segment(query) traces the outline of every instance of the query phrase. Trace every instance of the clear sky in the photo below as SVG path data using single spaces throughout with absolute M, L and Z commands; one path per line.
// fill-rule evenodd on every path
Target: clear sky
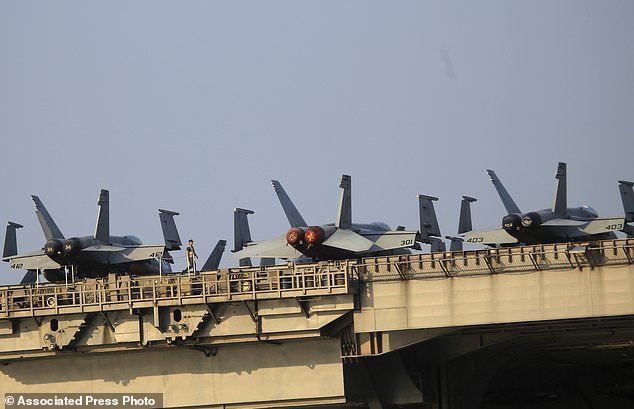
M 634 1 L 579 1 L 186 1 L 0 1 L 0 173 L 3 179 L 0 220 L 20 222 L 19 251 L 40 250 L 44 241 L 29 195 L 38 194 L 66 236 L 93 234 L 99 188 L 110 189 L 111 234 L 136 234 L 146 243 L 162 242 L 157 208 L 180 211 L 177 221 L 183 240 L 194 237 L 203 260 L 218 239 L 227 239 L 232 248 L 232 208 L 245 207 L 257 211 L 250 220 L 254 240 L 283 234 L 289 227 L 268 180 L 278 178 L 310 224 L 335 221 L 340 174 L 352 174 L 354 220 L 418 228 L 417 193 L 439 196 L 437 210 L 443 234 L 456 234 L 459 200 L 464 193 L 479 198 L 473 210 L 475 228 L 497 227 L 505 212 L 484 169 L 493 168 L 523 211 L 551 206 L 557 161 L 568 162 L 568 205 L 590 204 L 605 216 L 622 215 L 617 179 L 634 180 Z M 0 283 L 16 282 L 24 272 L 11 272 L 5 263 L 0 268 Z M 236 264 L 225 254 L 224 266 Z

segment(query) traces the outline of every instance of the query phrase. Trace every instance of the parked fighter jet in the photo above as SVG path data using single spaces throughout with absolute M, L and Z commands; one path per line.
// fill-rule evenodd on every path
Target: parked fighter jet
M 99 210 L 94 235 L 66 239 L 38 197 L 32 196 L 37 216 L 47 240 L 42 250 L 29 253 L 17 254 L 17 245 L 14 231 L 22 226 L 10 222 L 7 228 L 3 260 L 10 262 L 10 268 L 28 270 L 25 280 L 32 282 L 37 276 L 32 273 L 41 270 L 48 281 L 63 281 L 66 277 L 66 267 L 70 267 L 76 277 L 93 277 L 104 276 L 111 272 L 123 272 L 141 275 L 167 273 L 171 272 L 170 264 L 173 260 L 167 251 L 180 249 L 181 243 L 173 217 L 179 213 L 160 209 L 159 215 L 166 244 L 156 245 L 144 245 L 136 236 L 110 236 L 109 231 L 109 192 L 102 189 L 98 200 Z
M 408 248 L 416 247 L 417 231 L 406 231 L 402 227 L 393 232 L 387 224 L 379 222 L 368 224 L 362 224 L 352 223 L 351 198 L 351 177 L 343 174 L 340 184 L 341 189 L 336 223 L 314 226 L 309 226 L 291 201 L 279 182 L 271 181 L 291 226 L 286 235 L 270 240 L 243 244 L 245 249 L 235 252 L 234 257 L 240 259 L 247 257 L 270 257 L 290 259 L 296 259 L 303 255 L 313 260 L 323 260 L 351 258 L 375 255 L 397 254 L 408 252 Z
M 557 181 L 553 205 L 551 209 L 545 209 L 526 213 L 522 213 L 505 188 L 500 180 L 492 170 L 487 171 L 508 213 L 502 220 L 502 228 L 486 231 L 471 231 L 460 235 L 469 243 L 479 243 L 489 245 L 514 244 L 515 243 L 534 244 L 609 239 L 616 238 L 615 231 L 623 230 L 625 223 L 623 217 L 599 218 L 597 212 L 589 206 L 582 206 L 574 208 L 567 208 L 566 177 L 566 164 L 559 162 L 556 174 Z

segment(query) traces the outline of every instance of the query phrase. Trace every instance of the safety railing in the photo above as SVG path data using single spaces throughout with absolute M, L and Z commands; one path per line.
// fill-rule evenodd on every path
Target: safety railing
M 580 269 L 634 263 L 634 238 L 586 243 L 567 243 L 454 252 L 415 254 L 302 264 L 236 268 L 192 274 L 180 274 L 146 277 L 119 276 L 114 279 L 94 279 L 71 283 L 0 287 L 0 317 L 49 315 L 53 314 L 143 308 L 165 305 L 224 302 L 236 300 L 263 299 L 349 293 L 355 291 L 355 282 L 437 279 L 502 274 L 520 274 L 538 271 L 576 268 Z
M 268 299 L 316 295 L 339 294 L 349 292 L 350 280 L 346 270 L 338 265 L 327 263 L 304 265 L 287 265 L 229 269 L 193 274 L 171 275 L 144 277 L 117 276 L 112 279 L 94 279 L 66 284 L 48 284 L 0 287 L 0 318 L 16 316 L 36 316 L 57 314 L 116 310 L 142 308 L 166 305 L 223 302 L 235 300 Z
M 364 259 L 352 266 L 361 281 L 378 281 L 428 279 L 438 279 L 495 274 L 525 273 L 543 270 L 551 270 L 629 264 L 634 263 L 634 239 L 623 239 L 586 243 L 564 243 L 467 251 L 404 255 L 369 258 Z

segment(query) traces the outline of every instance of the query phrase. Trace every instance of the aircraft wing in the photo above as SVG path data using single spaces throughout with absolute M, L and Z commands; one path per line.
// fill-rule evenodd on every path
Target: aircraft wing
M 496 229 L 485 231 L 471 231 L 465 233 L 459 236 L 464 239 L 464 242 L 474 244 L 496 245 L 497 244 L 511 244 L 518 243 L 518 240 L 512 236 L 503 229 L 499 228 L 500 229 Z
M 565 234 L 570 237 L 584 236 L 619 231 L 624 229 L 625 225 L 625 217 L 617 217 L 615 218 L 597 218 L 588 220 L 553 219 L 541 224 L 542 226 L 556 230 L 559 229 L 565 229 Z
M 380 233 L 361 233 L 363 237 L 373 242 L 372 251 L 388 250 L 402 248 L 409 248 L 414 246 L 416 242 L 417 231 L 408 231 L 403 230 L 399 231 L 388 231 Z
M 241 250 L 233 253 L 232 258 L 236 259 L 240 259 L 248 257 L 271 258 L 276 258 L 291 259 L 301 257 L 302 253 L 298 251 L 287 243 L 285 236 L 281 236 L 270 240 L 249 243 Z
M 62 266 L 55 262 L 42 251 L 26 253 L 8 257 L 1 259 L 4 261 L 9 261 L 11 269 L 36 270 L 41 269 L 58 269 Z
M 111 263 L 112 264 L 126 263 L 151 259 L 154 259 L 162 256 L 165 251 L 165 245 L 150 245 L 130 246 L 108 245 L 96 245 L 82 249 L 82 253 L 90 254 L 95 257 L 98 261 Z

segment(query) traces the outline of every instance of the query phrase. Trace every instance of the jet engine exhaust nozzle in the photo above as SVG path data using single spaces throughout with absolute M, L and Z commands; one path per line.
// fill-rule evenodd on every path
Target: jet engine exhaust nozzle
M 77 253 L 81 250 L 81 244 L 79 240 L 75 239 L 69 239 L 63 242 L 63 254 L 66 255 L 73 255 Z
M 502 226 L 504 230 L 511 232 L 519 229 L 521 225 L 521 219 L 519 215 L 515 214 L 510 214 L 508 215 L 503 217 L 502 222 Z
M 521 223 L 523 227 L 523 228 L 530 229 L 534 228 L 540 225 L 542 221 L 540 216 L 539 214 L 534 212 L 530 212 L 523 216 L 522 219 Z
M 44 250 L 45 254 L 50 257 L 56 257 L 61 255 L 62 254 L 63 246 L 63 241 L 59 239 L 50 239 L 45 243 Z
M 303 242 L 305 238 L 305 234 L 304 230 L 300 228 L 295 227 L 290 229 L 289 229 L 287 233 L 286 234 L 286 240 L 289 245 L 294 246 Z
M 311 245 L 317 245 L 323 243 L 325 236 L 325 232 L 321 227 L 317 226 L 312 226 L 306 231 L 305 236 L 305 240 L 307 244 Z

